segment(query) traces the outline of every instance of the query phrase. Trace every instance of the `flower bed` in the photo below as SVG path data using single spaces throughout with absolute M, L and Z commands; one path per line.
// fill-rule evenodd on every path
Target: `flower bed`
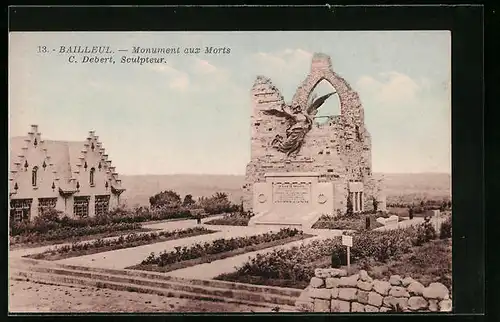
M 303 232 L 296 229 L 285 228 L 276 233 L 268 233 L 252 236 L 227 239 L 219 239 L 202 244 L 197 244 L 191 247 L 176 247 L 175 251 L 163 252 L 158 255 L 152 253 L 143 261 L 138 265 L 129 268 L 134 269 L 166 272 L 178 269 L 192 266 L 242 254 L 253 251 L 276 246 L 294 241 L 312 237 L 312 235 L 303 234 Z
M 366 215 L 362 214 L 354 214 L 349 216 L 345 215 L 336 217 L 324 215 L 320 217 L 316 223 L 311 227 L 314 229 L 331 229 L 354 230 L 364 230 L 366 223 Z M 370 228 L 373 229 L 383 226 L 383 225 L 376 221 L 377 215 L 371 214 L 369 215 L 370 221 Z
M 225 215 L 221 218 L 214 219 L 207 222 L 204 224 L 215 225 L 220 225 L 241 226 L 248 226 L 248 223 L 252 216 L 253 215 L 249 214 L 233 213 L 234 214 L 229 214 Z
M 48 260 L 56 260 L 73 257 L 87 255 L 114 250 L 134 247 L 177 239 L 184 238 L 206 234 L 214 233 L 217 232 L 201 227 L 196 227 L 179 230 L 137 234 L 135 233 L 117 238 L 108 240 L 98 239 L 91 242 L 79 243 L 75 243 L 54 248 L 42 253 L 25 256 L 30 258 Z
M 35 230 L 18 235 L 10 238 L 10 243 L 12 246 L 16 245 L 18 246 L 30 244 L 35 244 L 41 246 L 48 244 L 61 243 L 69 240 L 78 241 L 90 238 L 96 238 L 95 235 L 99 235 L 100 238 L 112 237 L 126 233 L 141 231 L 148 231 L 147 229 L 141 228 L 141 224 L 135 223 L 112 223 L 110 224 L 94 226 L 71 227 L 65 226 L 53 229 L 43 233 Z
M 300 288 L 314 276 L 314 269 L 322 266 L 327 267 L 339 261 L 338 265 L 346 265 L 346 247 L 341 245 L 341 237 L 337 238 L 315 241 L 305 245 L 288 249 L 275 250 L 265 254 L 259 254 L 251 259 L 233 273 L 220 275 L 216 279 L 238 282 L 247 282 L 253 279 L 258 283 L 268 285 L 268 281 L 272 283 L 278 280 L 285 280 L 287 287 L 296 287 Z M 354 243 L 351 249 L 351 264 L 370 259 L 374 262 L 384 264 L 405 254 L 410 253 L 415 246 L 422 245 L 437 237 L 432 225 L 427 221 L 420 226 L 386 231 L 364 231 L 353 234 Z

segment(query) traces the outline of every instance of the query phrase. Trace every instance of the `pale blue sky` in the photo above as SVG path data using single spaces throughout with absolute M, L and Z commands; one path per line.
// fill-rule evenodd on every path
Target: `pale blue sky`
M 451 172 L 451 152 L 451 40 L 449 32 L 444 31 L 310 32 L 222 32 L 88 33 L 10 33 L 9 82 L 10 136 L 25 135 L 32 124 L 38 124 L 43 138 L 65 140 L 85 140 L 89 130 L 95 130 L 119 173 L 126 174 L 161 174 L 184 173 L 243 174 L 250 157 L 250 121 L 251 103 L 250 90 L 257 75 L 269 76 L 287 100 L 291 100 L 297 87 L 307 75 L 313 52 L 322 52 L 331 56 L 333 67 L 360 95 L 365 111 L 365 123 L 372 136 L 372 159 L 374 172 Z M 166 65 L 126 65 L 118 62 L 123 53 L 115 53 L 116 64 L 69 64 L 67 55 L 50 54 L 42 55 L 36 53 L 39 44 L 58 49 L 59 45 L 110 45 L 113 50 L 135 46 L 152 47 L 224 46 L 232 49 L 229 55 L 171 55 Z M 335 100 L 330 100 L 325 108 L 337 109 Z

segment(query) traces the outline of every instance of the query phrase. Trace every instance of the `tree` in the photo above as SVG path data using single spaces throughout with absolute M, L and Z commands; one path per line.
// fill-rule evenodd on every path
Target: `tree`
M 187 207 L 191 206 L 195 204 L 195 200 L 193 198 L 191 194 L 187 194 L 184 198 L 182 205 L 185 207 Z
M 351 194 L 349 193 L 348 195 L 346 209 L 347 207 L 346 215 L 353 215 L 353 204 L 351 198 Z
M 372 197 L 373 207 L 374 213 L 377 213 L 378 207 L 378 202 L 376 198 L 374 197 Z
M 150 201 L 151 208 L 156 209 L 163 207 L 174 208 L 179 207 L 181 204 L 181 199 L 180 195 L 175 192 L 171 190 L 167 190 L 159 193 L 151 197 L 150 196 L 149 202 Z

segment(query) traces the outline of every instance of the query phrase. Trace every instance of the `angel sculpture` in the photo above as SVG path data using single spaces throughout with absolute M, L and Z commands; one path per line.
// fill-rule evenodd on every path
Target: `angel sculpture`
M 286 138 L 278 134 L 270 144 L 279 151 L 284 153 L 288 156 L 297 155 L 303 143 L 303 141 L 307 133 L 311 130 L 314 116 L 317 114 L 318 110 L 322 105 L 331 95 L 336 94 L 333 92 L 315 99 L 314 96 L 305 111 L 304 111 L 300 105 L 288 106 L 290 105 L 283 105 L 281 109 L 271 109 L 262 111 L 267 115 L 271 115 L 279 117 L 283 117 L 287 119 L 289 125 L 286 131 Z

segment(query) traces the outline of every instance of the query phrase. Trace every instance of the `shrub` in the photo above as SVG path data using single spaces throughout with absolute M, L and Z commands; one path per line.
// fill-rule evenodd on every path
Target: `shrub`
M 452 219 L 450 215 L 441 225 L 440 230 L 440 239 L 452 238 Z
M 181 206 L 182 202 L 180 195 L 178 194 L 174 191 L 170 190 L 166 190 L 154 195 L 154 196 L 150 197 L 149 201 L 152 208 L 159 208 L 163 207 L 174 208 Z
M 340 268 L 344 261 L 342 260 L 341 255 L 338 251 L 333 251 L 331 257 L 331 267 L 334 268 Z
M 242 226 L 248 226 L 249 221 L 253 215 L 252 213 L 234 213 L 232 214 L 225 215 L 221 218 L 219 218 L 208 221 L 206 224 L 217 225 L 221 225 Z
M 425 217 L 423 223 L 418 226 L 417 227 L 416 233 L 416 237 L 414 241 L 414 245 L 420 246 L 434 239 L 436 239 L 437 235 L 436 231 L 434 227 L 431 222 L 430 217 Z

